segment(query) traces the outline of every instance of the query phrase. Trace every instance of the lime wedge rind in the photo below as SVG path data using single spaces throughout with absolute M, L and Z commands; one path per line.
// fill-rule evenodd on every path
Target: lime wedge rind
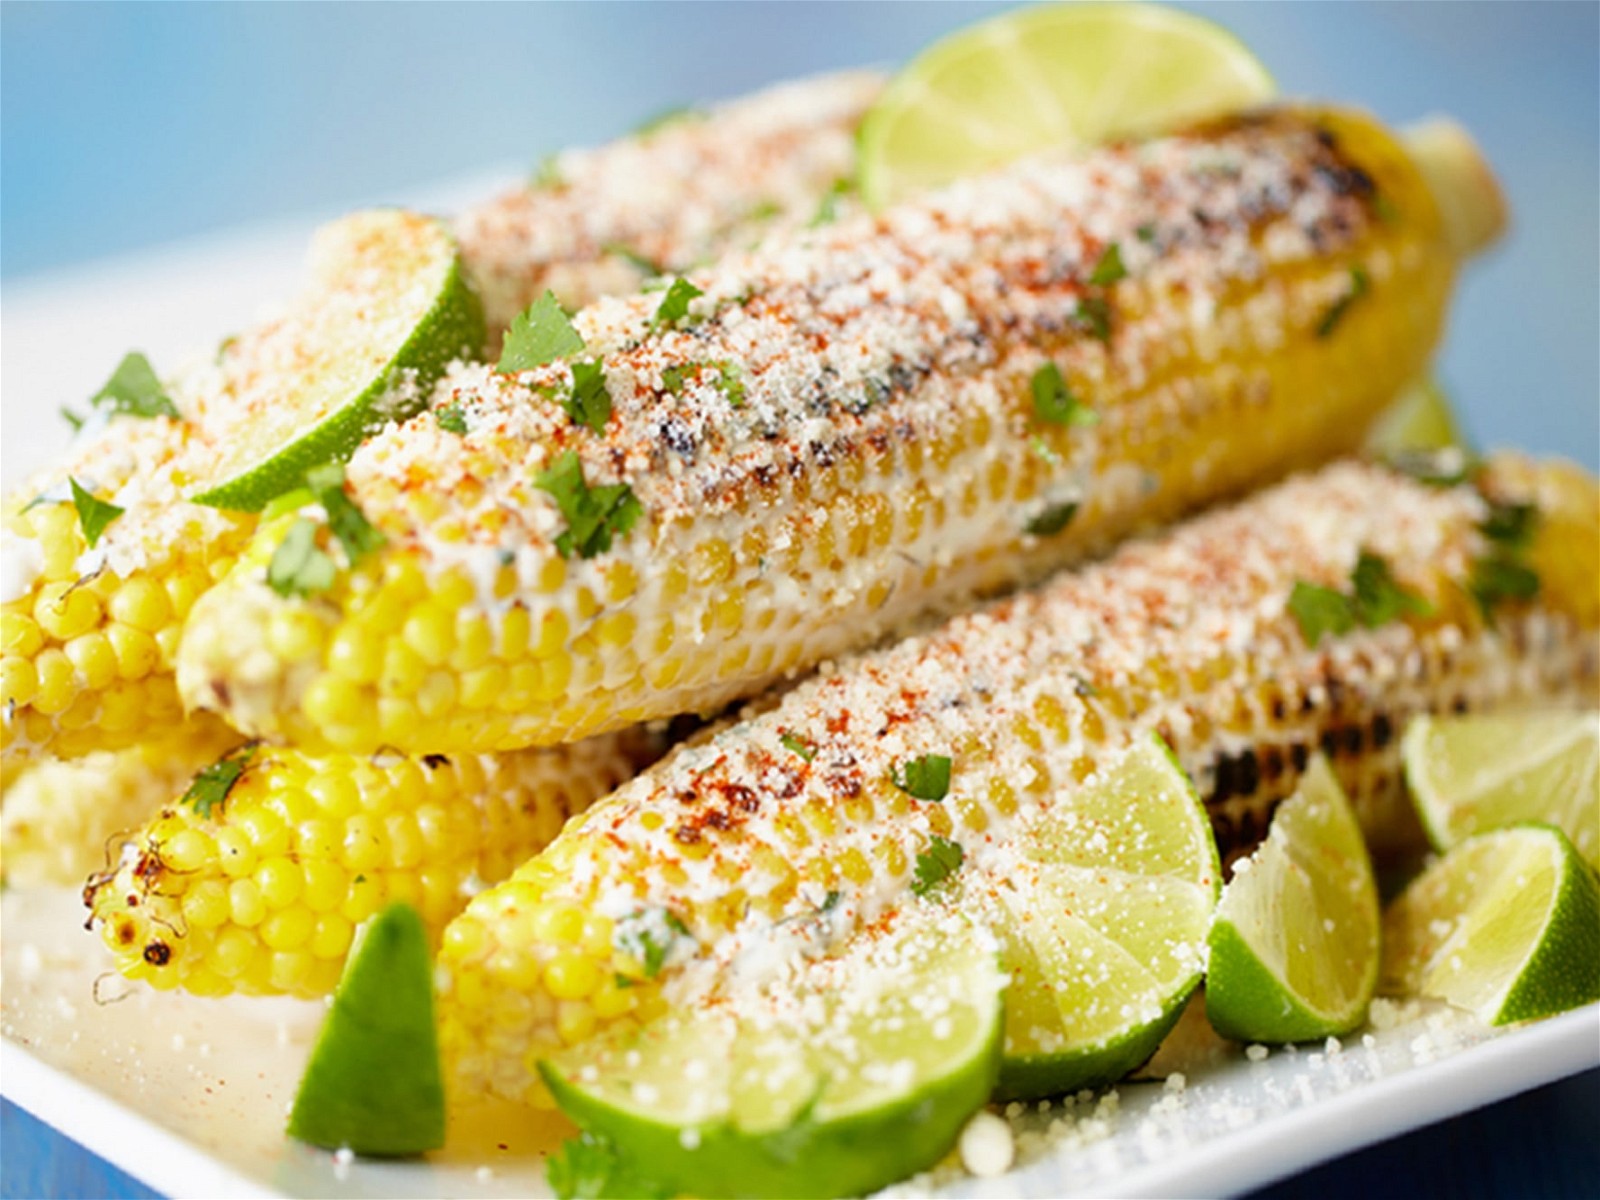
M 1600 878 L 1556 826 L 1529 822 L 1477 835 L 1462 841 L 1424 871 L 1389 908 L 1384 917 L 1384 953 L 1381 991 L 1388 995 L 1433 997 L 1474 1013 L 1487 1024 L 1497 1026 L 1543 1018 L 1600 1000 Z
M 861 125 L 859 184 L 866 203 L 874 209 L 1035 152 L 1153 134 L 1264 102 L 1276 92 L 1270 75 L 1233 34 L 1197 16 L 1156 4 L 1050 4 L 1014 11 L 958 31 L 928 48 L 895 76 Z
M 399 210 L 379 210 L 351 215 L 332 229 L 356 228 L 364 238 L 392 223 L 395 238 L 416 239 L 419 224 L 432 241 L 429 254 L 395 255 L 407 265 L 373 282 L 370 318 L 362 323 L 360 336 L 372 339 L 360 349 L 382 355 L 381 365 L 355 372 L 339 345 L 326 345 L 307 355 L 304 375 L 287 372 L 273 406 L 256 417 L 231 422 L 209 478 L 190 489 L 189 500 L 206 506 L 253 512 L 302 482 L 307 470 L 331 462 L 342 462 L 372 433 L 415 414 L 427 405 L 431 387 L 452 361 L 479 357 L 486 338 L 482 306 L 465 273 L 455 241 L 440 221 Z M 300 315 L 308 337 L 320 337 L 313 296 L 301 302 L 313 309 Z M 396 328 L 406 331 L 392 350 L 381 343 Z
M 666 1185 L 705 1196 L 777 1194 L 831 1196 L 865 1193 L 932 1165 L 950 1149 L 969 1116 L 989 1098 L 997 1077 L 1003 1032 L 1003 977 L 989 933 L 933 903 L 908 907 L 890 933 L 853 939 L 834 963 L 815 964 L 780 985 L 793 993 L 733 990 L 693 1009 L 678 1009 L 637 1029 L 610 1031 L 540 1064 L 540 1072 L 560 1107 L 581 1126 L 608 1139 L 631 1165 Z M 875 963 L 897 963 L 892 979 L 883 977 Z
M 1295 793 L 1278 807 L 1266 840 L 1238 868 L 1223 893 L 1209 937 L 1206 1010 L 1214 1029 L 1236 1041 L 1290 1043 L 1346 1034 L 1362 1025 L 1377 985 L 1380 959 L 1380 921 L 1375 876 L 1358 821 L 1325 759 L 1316 757 Z

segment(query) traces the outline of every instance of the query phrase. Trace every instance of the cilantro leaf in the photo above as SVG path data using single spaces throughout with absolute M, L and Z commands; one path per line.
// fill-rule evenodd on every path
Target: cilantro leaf
M 327 514 L 330 528 L 345 551 L 350 564 L 354 565 L 367 555 L 379 549 L 386 541 L 385 537 L 366 517 L 344 490 L 344 470 L 339 464 L 328 464 L 306 472 L 306 481 Z
M 529 186 L 533 188 L 556 188 L 564 185 L 566 181 L 559 169 L 559 153 L 549 153 L 542 157 L 530 177 Z
M 1032 536 L 1045 537 L 1052 536 L 1062 531 L 1072 520 L 1079 508 L 1078 502 L 1065 502 L 1046 507 L 1028 520 L 1024 526 L 1024 531 Z
M 693 938 L 688 929 L 676 915 L 666 908 L 642 908 L 621 919 L 617 924 L 612 942 L 618 951 L 641 962 L 645 978 L 654 978 L 664 966 L 673 946 L 679 938 Z
M 837 221 L 839 200 L 853 192 L 855 185 L 850 177 L 838 177 L 833 183 L 823 197 L 815 214 L 809 223 L 809 227 L 815 228 Z
M 927 754 L 908 760 L 892 769 L 891 780 L 899 789 L 916 798 L 928 801 L 941 801 L 947 796 L 951 777 L 952 759 L 945 755 Z
M 98 499 L 89 492 L 73 477 L 69 478 L 72 501 L 79 517 L 80 526 L 89 547 L 93 549 L 108 526 L 126 510 L 120 507 Z
M 1137 227 L 1135 234 L 1140 242 L 1148 244 L 1155 242 L 1157 237 L 1157 226 L 1153 223 L 1145 223 Z
M 1077 322 L 1092 336 L 1103 342 L 1109 342 L 1111 337 L 1111 311 L 1109 305 L 1103 298 L 1097 296 L 1081 297 L 1077 302 L 1073 318 Z
M 181 419 L 179 412 L 163 388 L 146 356 L 138 352 L 131 352 L 125 355 L 109 380 L 90 400 L 95 408 L 114 413 L 149 418 L 160 416 Z
M 644 137 L 676 124 L 703 119 L 705 115 L 703 111 L 692 106 L 679 104 L 667 107 L 645 118 L 631 132 L 632 136 Z
M 808 762 L 814 759 L 816 751 L 814 746 L 804 739 L 791 733 L 786 732 L 780 735 L 779 741 L 784 747 Z
M 1034 372 L 1030 385 L 1035 416 L 1040 420 L 1050 424 L 1074 426 L 1088 426 L 1098 422 L 1099 416 L 1094 410 L 1080 401 L 1070 390 L 1058 366 L 1053 362 L 1047 362 Z
M 602 244 L 601 249 L 603 253 L 624 259 L 647 276 L 656 277 L 664 275 L 666 271 L 664 266 L 640 252 L 622 243 L 611 242 Z
M 1309 646 L 1315 647 L 1326 633 L 1338 636 L 1347 633 L 1356 626 L 1356 617 L 1351 599 L 1335 589 L 1302 581 L 1296 581 L 1288 602 L 1288 610 L 1298 623 L 1302 635 Z
M 568 1141 L 546 1160 L 546 1179 L 558 1200 L 668 1200 L 676 1190 L 649 1179 L 607 1139 L 586 1130 Z
M 80 431 L 85 423 L 85 418 L 79 416 L 71 410 L 63 406 L 58 410 L 61 417 L 67 422 L 74 433 Z
M 217 761 L 197 772 L 179 802 L 188 805 L 202 818 L 211 818 L 215 809 L 223 804 L 234 786 L 247 768 L 258 747 L 256 743 L 249 743 L 226 754 Z
M 690 302 L 703 294 L 702 290 L 680 276 L 673 280 L 666 290 L 660 303 L 648 326 L 652 332 L 674 325 L 687 316 Z
M 959 844 L 934 833 L 931 837 L 928 848 L 918 854 L 915 866 L 915 877 L 911 885 L 912 892 L 919 897 L 928 895 L 959 870 L 964 861 L 964 850 Z
M 458 401 L 454 401 L 444 407 L 434 410 L 434 416 L 441 429 L 460 435 L 469 433 L 464 411 Z
M 714 384 L 731 406 L 737 408 L 742 406 L 746 396 L 744 382 L 737 363 L 727 360 L 718 360 L 706 362 L 689 362 L 671 365 L 662 371 L 663 389 L 672 394 L 680 394 L 692 376 L 698 377 L 707 371 L 715 372 Z
M 598 361 L 588 362 L 576 362 L 571 365 L 573 384 L 571 394 L 561 401 L 562 406 L 574 423 L 586 426 L 598 434 L 603 433 L 610 415 L 612 406 L 602 367 Z
M 576 553 L 582 558 L 591 558 L 610 549 L 614 537 L 627 533 L 642 514 L 642 508 L 627 483 L 591 487 L 583 478 L 581 461 L 575 451 L 566 451 L 535 479 L 536 486 L 553 497 L 569 528 L 556 538 L 555 547 L 564 558 Z
M 1409 615 L 1425 616 L 1433 611 L 1432 606 L 1422 597 L 1403 588 L 1394 577 L 1387 561 L 1363 549 L 1352 572 L 1353 606 L 1356 617 L 1366 627 L 1375 628 Z
M 1128 275 L 1121 256 L 1119 243 L 1111 241 L 1105 248 L 1089 276 L 1089 283 L 1094 286 L 1107 286 L 1122 280 Z
M 1541 584 L 1540 578 L 1534 569 L 1510 554 L 1500 552 L 1485 555 L 1475 559 L 1471 565 L 1467 586 L 1485 619 L 1492 622 L 1494 608 L 1502 602 L 1531 600 L 1538 595 Z
M 1328 308 L 1316 327 L 1315 331 L 1317 338 L 1325 338 L 1331 335 L 1346 314 L 1352 304 L 1370 289 L 1370 278 L 1363 267 L 1356 265 L 1350 269 L 1349 286 L 1346 292 Z
M 327 590 L 334 583 L 336 568 L 333 559 L 316 544 L 317 523 L 300 517 L 289 529 L 268 565 L 267 582 L 280 596 L 309 595 Z
M 552 292 L 548 290 L 514 319 L 505 339 L 496 369 L 503 373 L 514 373 L 543 365 L 556 359 L 577 353 L 584 348 L 584 343 Z
M 1477 526 L 1486 538 L 1508 550 L 1517 551 L 1524 549 L 1529 545 L 1537 528 L 1540 516 L 1537 504 L 1530 502 L 1497 502 L 1491 501 L 1488 516 Z

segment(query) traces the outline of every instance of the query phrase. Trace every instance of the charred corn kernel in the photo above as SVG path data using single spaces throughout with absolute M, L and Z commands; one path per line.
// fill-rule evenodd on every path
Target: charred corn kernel
M 233 991 L 316 995 L 334 985 L 355 926 L 392 901 L 414 903 L 435 936 L 463 906 L 471 890 L 498 880 L 554 836 L 566 819 L 609 791 L 665 747 L 661 738 L 634 731 L 549 750 L 414 760 L 390 754 L 375 760 L 345 756 L 312 757 L 290 749 L 262 746 L 235 752 L 244 769 L 225 795 L 209 795 L 204 814 L 192 803 L 146 799 L 112 866 L 92 878 L 84 896 L 124 974 L 186 989 L 195 977 L 207 995 Z M 549 977 L 553 988 L 575 1000 L 595 993 L 592 952 L 610 943 L 611 921 L 575 907 L 529 926 L 571 948 L 570 962 Z M 529 986 L 538 986 L 547 973 L 540 963 Z M 158 939 L 164 948 L 155 955 L 144 951 Z M 14 852 L 7 832 L 8 867 Z
M 1600 636 L 1592 570 L 1580 584 L 1548 580 L 1534 599 L 1493 602 L 1491 619 L 1451 600 L 1475 586 L 1472 564 L 1487 555 L 1521 553 L 1531 562 L 1600 554 L 1600 486 L 1578 473 L 1496 460 L 1472 485 L 1433 489 L 1382 467 L 1342 462 L 1120 551 L 1098 564 L 812 679 L 711 740 L 688 745 L 573 821 L 545 853 L 472 901 L 462 918 L 471 935 L 446 939 L 439 963 L 441 1036 L 463 1086 L 529 1099 L 541 1085 L 514 1065 L 614 1020 L 596 1001 L 553 992 L 580 954 L 606 979 L 657 984 L 691 961 L 710 969 L 781 925 L 786 931 L 828 909 L 832 935 L 876 921 L 910 898 L 919 858 L 941 831 L 976 862 L 1009 851 L 1017 832 L 1077 779 L 1080 762 L 1101 770 L 1132 741 L 1160 732 L 1196 781 L 1222 845 L 1236 852 L 1264 835 L 1272 806 L 1292 790 L 1313 749 L 1327 753 L 1378 848 L 1399 846 L 1406 835 L 1397 735 L 1417 712 L 1544 703 L 1594 704 L 1600 695 Z M 1307 631 L 1290 600 L 1301 583 L 1353 594 L 1352 574 L 1364 554 L 1383 562 L 1396 589 L 1417 601 L 1372 627 Z M 1537 500 L 1560 476 L 1565 500 L 1548 508 L 1527 551 L 1495 544 L 1483 529 L 1492 505 Z M 884 785 L 913 757 L 950 756 L 949 791 L 933 802 Z M 602 908 L 616 923 L 610 947 L 574 943 L 578 914 Z M 1239 732 L 1195 737 L 1194 714 L 1249 713 Z M 555 1019 L 532 1017 L 525 985 L 531 963 L 540 968 L 542 994 L 558 1000 Z M 866 815 L 832 822 L 829 836 L 800 842 L 792 835 L 826 813 L 842 817 L 864 798 Z M 1106 719 L 1107 699 L 1121 691 L 1139 695 L 1123 719 Z M 763 867 L 777 856 L 799 884 Z M 801 758 L 784 739 L 802 738 L 811 757 Z
M 272 665 L 259 625 L 290 602 L 267 591 L 257 572 L 237 572 L 199 603 L 180 648 L 180 678 L 191 705 L 217 709 L 252 734 L 315 748 L 443 753 L 564 741 L 640 718 L 706 711 L 880 637 L 959 597 L 1001 589 L 1103 550 L 1130 532 L 1358 447 L 1365 428 L 1432 353 L 1458 262 L 1472 246 L 1454 244 L 1438 206 L 1457 192 L 1494 194 L 1492 180 L 1475 158 L 1432 176 L 1380 125 L 1348 111 L 1291 107 L 1149 143 L 1103 147 L 1075 159 L 1032 160 L 866 220 L 835 222 L 695 273 L 694 336 L 654 324 L 655 295 L 577 314 L 579 333 L 606 333 L 605 375 L 621 392 L 603 433 L 571 427 L 543 396 L 571 381 L 563 362 L 511 376 L 467 366 L 446 377 L 440 392 L 490 417 L 479 431 L 441 443 L 431 414 L 378 434 L 350 462 L 350 487 L 365 512 L 399 535 L 318 598 L 335 629 L 366 622 L 375 581 L 406 576 L 425 599 L 462 571 L 459 546 L 436 551 L 436 512 L 487 532 L 471 575 L 498 571 L 497 546 L 515 545 L 517 588 L 506 600 L 467 594 L 455 616 L 504 617 L 495 652 L 517 692 L 494 731 L 428 700 L 422 721 L 383 702 L 411 699 L 422 684 L 414 672 L 384 673 L 337 724 L 319 720 L 306 703 L 334 663 Z M 626 486 L 638 506 L 635 522 L 575 548 L 557 497 L 527 481 L 576 464 L 587 488 Z M 711 361 L 744 366 L 747 403 L 730 407 L 712 378 L 667 389 L 661 371 Z M 894 337 L 895 368 L 838 350 Z M 1126 276 L 1107 285 L 1091 278 L 1113 244 Z M 628 598 L 613 602 L 608 581 L 625 564 L 638 582 Z M 532 691 L 517 687 L 516 669 L 535 656 L 545 668 Z M 908 511 L 921 511 L 916 534 L 876 534 Z M 409 647 L 406 618 L 380 626 L 391 646 Z M 544 592 L 542 564 L 562 562 L 561 587 Z M 540 633 L 555 612 L 566 621 L 559 646 Z M 740 550 L 753 535 L 768 546 L 752 563 Z M 687 405 L 694 435 L 667 417 Z M 1070 419 L 1074 404 L 1094 410 L 1093 424 Z M 660 644 L 668 615 L 676 640 Z
M 4 851 L 3 870 L 6 883 L 22 886 L 49 884 L 80 885 L 88 874 L 106 867 L 108 842 L 146 820 L 153 809 L 185 787 L 193 774 L 239 741 L 238 735 L 207 718 L 180 723 L 141 745 L 119 751 L 100 751 L 65 763 L 48 759 L 19 764 L 16 777 L 7 779 L 0 815 L 0 844 Z M 180 834 L 169 847 L 166 857 L 176 870 L 188 870 L 198 844 Z

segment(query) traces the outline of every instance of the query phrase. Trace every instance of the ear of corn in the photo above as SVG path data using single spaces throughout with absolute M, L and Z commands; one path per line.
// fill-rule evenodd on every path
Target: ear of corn
M 632 293 L 653 274 L 681 271 L 752 243 L 774 230 L 813 220 L 830 188 L 854 174 L 854 129 L 883 86 L 880 74 L 852 70 L 791 82 L 700 111 L 688 111 L 653 123 L 633 135 L 597 148 L 569 150 L 548 159 L 528 185 L 466 211 L 454 223 L 494 337 L 545 291 L 552 290 L 569 310 L 584 306 L 603 296 Z
M 391 902 L 406 901 L 418 909 L 433 939 L 477 889 L 504 878 L 517 863 L 552 841 L 568 818 L 623 782 L 661 750 L 661 739 L 637 730 L 554 749 L 499 756 L 401 757 L 308 756 L 289 749 L 257 747 L 236 751 L 211 790 L 168 801 L 111 848 L 116 860 L 85 885 L 84 900 L 122 974 L 162 990 L 180 988 L 204 996 L 236 992 L 314 996 L 333 990 L 356 926 Z
M 462 413 L 466 434 L 447 432 L 428 414 L 369 442 L 350 464 L 351 496 L 389 541 L 311 599 L 282 598 L 264 587 L 261 568 L 283 531 L 263 531 L 256 558 L 203 602 L 185 635 L 179 679 L 186 697 L 258 735 L 361 753 L 381 745 L 451 752 L 557 742 L 669 713 L 705 711 L 903 626 L 916 616 L 1101 551 L 1130 532 L 1352 448 L 1392 394 L 1422 367 L 1437 337 L 1456 260 L 1431 193 L 1400 145 L 1371 121 L 1347 112 L 1290 110 L 1147 144 L 1103 148 L 1080 160 L 1035 160 L 890 212 L 784 240 L 691 277 L 703 294 L 669 322 L 662 292 L 593 306 L 575 320 L 609 387 L 610 417 L 599 434 L 564 413 L 575 370 L 561 363 L 511 376 L 469 367 L 441 384 L 437 401 Z M 308 632 L 285 653 L 272 633 L 293 621 Z M 613 524 L 592 519 L 607 502 L 619 506 Z
M 97 751 L 71 761 L 53 760 L 15 764 L 7 769 L 0 818 L 0 845 L 3 849 L 3 876 L 6 886 L 79 885 L 87 875 L 105 864 L 108 842 L 143 821 L 157 806 L 183 790 L 191 776 L 243 739 L 218 721 L 199 717 L 121 751 Z
M 1595 627 L 1594 578 L 1548 577 L 1534 598 L 1478 604 L 1477 569 L 1486 558 L 1513 553 L 1522 564 L 1593 554 L 1600 537 L 1600 492 L 1580 474 L 1501 461 L 1474 486 L 1432 489 L 1380 468 L 1345 462 L 1287 483 L 1151 541 L 1131 543 L 1103 563 L 821 675 L 755 717 L 678 752 L 598 805 L 505 883 L 477 897 L 445 932 L 440 962 L 442 1038 L 465 1087 L 538 1102 L 537 1058 L 609 1025 L 689 1001 L 699 971 L 756 969 L 771 955 L 814 952 L 827 942 L 912 900 L 937 837 L 957 844 L 970 864 L 1005 854 L 1021 824 L 1137 738 L 1159 732 L 1195 780 L 1223 846 L 1242 850 L 1264 833 L 1272 805 L 1292 791 L 1313 750 L 1324 749 L 1372 837 L 1391 837 L 1400 787 L 1398 733 L 1414 713 L 1594 701 L 1600 686 L 1600 631 Z M 1531 547 L 1498 545 L 1483 532 L 1496 502 L 1531 500 L 1555 488 L 1576 502 L 1545 515 Z M 1305 586 L 1364 600 L 1346 628 L 1307 631 L 1294 597 Z

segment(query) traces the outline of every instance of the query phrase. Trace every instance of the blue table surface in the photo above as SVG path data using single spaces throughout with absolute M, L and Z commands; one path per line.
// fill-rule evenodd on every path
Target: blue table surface
M 973 3 L 400 5 L 56 4 L 6 0 L 0 10 L 0 279 L 11 283 L 65 266 L 258 219 L 373 203 L 412 186 L 507 160 L 531 162 L 560 145 L 601 141 L 677 101 L 732 95 L 765 82 L 832 67 L 901 61 L 939 34 L 997 10 Z M 1467 274 L 1441 369 L 1477 438 L 1600 461 L 1600 4 L 1513 3 L 1189 4 L 1234 28 L 1263 57 L 1287 92 L 1354 100 L 1395 121 L 1449 111 L 1473 130 L 1503 174 L 1516 218 L 1509 242 Z M 1600 1195 L 1600 1073 L 1591 1072 L 1308 1171 L 1258 1194 L 1278 1200 L 1415 1191 L 1464 1197 Z M 5 1103 L 0 1109 L 0 1197 L 146 1197 L 154 1194 Z

